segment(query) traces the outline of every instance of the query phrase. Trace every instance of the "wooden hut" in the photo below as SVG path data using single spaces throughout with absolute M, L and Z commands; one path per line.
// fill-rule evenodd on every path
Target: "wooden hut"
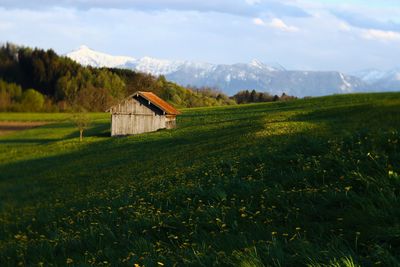
M 120 136 L 137 134 L 156 131 L 160 129 L 170 129 L 176 127 L 176 115 L 180 115 L 180 112 L 152 92 L 146 92 L 140 91 L 131 95 L 116 105 L 106 111 L 111 113 L 111 136 Z

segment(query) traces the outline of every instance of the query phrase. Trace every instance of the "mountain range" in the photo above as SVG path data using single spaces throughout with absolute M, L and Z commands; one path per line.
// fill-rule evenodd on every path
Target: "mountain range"
M 383 71 L 372 69 L 347 74 L 336 71 L 304 71 L 288 70 L 278 64 L 265 64 L 258 60 L 254 60 L 249 63 L 239 63 L 230 65 L 188 61 L 176 61 L 162 60 L 149 57 L 136 58 L 124 56 L 115 56 L 95 51 L 85 46 L 81 46 L 80 48 L 65 55 L 80 64 L 96 67 L 123 68 L 155 75 L 163 75 L 169 80 L 184 86 L 190 85 L 200 87 L 206 86 L 218 88 L 228 95 L 232 95 L 241 90 L 252 89 L 279 95 L 283 93 L 300 97 L 309 96 L 316 96 L 345 93 L 376 91 L 400 91 L 400 68 L 388 71 Z

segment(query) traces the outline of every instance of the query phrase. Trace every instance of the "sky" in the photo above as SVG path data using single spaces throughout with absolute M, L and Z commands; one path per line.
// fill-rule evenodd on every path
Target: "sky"
M 0 43 L 10 42 L 26 46 L 53 49 L 61 55 L 76 49 L 83 44 L 95 50 L 115 55 L 131 56 L 137 58 L 145 56 L 174 60 L 190 60 L 222 64 L 245 63 L 255 59 L 268 63 L 279 63 L 288 69 L 299 70 L 337 70 L 350 73 L 356 71 L 368 69 L 388 70 L 400 67 L 400 0 L 220 0 L 34 0 L 0 0 Z

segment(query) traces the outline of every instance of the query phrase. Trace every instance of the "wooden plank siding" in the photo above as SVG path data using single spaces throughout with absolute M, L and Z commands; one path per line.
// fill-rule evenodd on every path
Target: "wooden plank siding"
M 131 114 L 127 115 L 117 114 L 112 114 L 112 136 L 124 135 L 137 134 L 148 132 L 156 131 L 159 129 L 166 128 L 165 117 L 158 115 L 151 116 L 145 115 L 139 115 Z

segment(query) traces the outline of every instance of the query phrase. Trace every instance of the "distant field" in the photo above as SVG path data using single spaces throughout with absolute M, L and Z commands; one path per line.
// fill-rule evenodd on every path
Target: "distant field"
M 0 121 L 55 121 L 66 121 L 70 119 L 71 115 L 72 114 L 66 113 L 10 113 L 12 112 L 6 113 L 1 113 L 0 111 Z M 106 113 L 92 113 L 93 120 L 94 119 L 100 119 L 109 118 L 110 115 Z
M 78 133 L 71 123 L 67 114 L 32 114 L 0 113 L 0 121 L 38 121 L 53 122 L 43 126 L 0 136 L 0 266 L 131 266 L 266 266 L 400 266 L 400 93 L 341 95 L 288 102 L 242 105 L 214 108 L 186 109 L 178 119 L 178 128 L 123 138 L 110 138 L 110 114 L 92 114 L 93 122 L 83 141 L 79 142 Z
M 48 123 L 45 122 L 35 121 L 34 122 L 28 121 L 0 121 L 0 136 L 3 135 L 10 134 L 16 131 L 20 131 L 41 126 L 42 126 Z

